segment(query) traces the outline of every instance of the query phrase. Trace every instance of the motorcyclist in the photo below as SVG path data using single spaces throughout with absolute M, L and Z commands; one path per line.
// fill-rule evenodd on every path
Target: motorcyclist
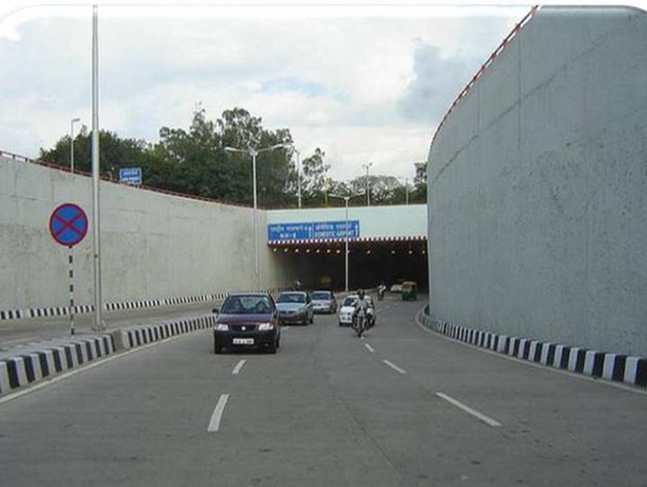
M 384 294 L 386 290 L 386 286 L 383 280 L 377 287 L 378 299 L 378 300 L 382 300 L 384 296 Z
M 367 327 L 369 328 L 374 325 L 374 312 L 371 301 L 362 289 L 358 290 L 358 295 L 359 299 L 355 302 L 355 308 L 353 314 L 353 320 L 356 320 L 359 313 L 360 309 L 362 309 L 367 320 Z

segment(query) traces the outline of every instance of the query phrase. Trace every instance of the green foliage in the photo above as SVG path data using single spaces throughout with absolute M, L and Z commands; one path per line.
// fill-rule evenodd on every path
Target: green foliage
M 325 152 L 320 148 L 301 160 L 299 172 L 294 157 L 292 134 L 286 127 L 272 131 L 262 127 L 262 118 L 253 116 L 244 108 L 225 110 L 216 122 L 208 119 L 204 109 L 196 108 L 189 129 L 162 127 L 159 132 L 159 141 L 152 145 L 141 140 L 119 138 L 117 134 L 109 131 L 100 131 L 100 169 L 102 176 L 117 180 L 120 167 L 142 167 L 144 186 L 214 199 L 225 202 L 251 205 L 253 201 L 252 153 L 256 152 L 258 206 L 268 208 L 297 207 L 298 176 L 301 184 L 302 203 L 303 207 L 342 206 L 344 202 L 329 195 L 354 195 L 348 203 L 352 205 L 366 205 L 366 187 L 370 187 L 371 204 L 404 204 L 407 199 L 411 203 L 426 203 L 426 162 L 415 163 L 416 175 L 412 185 L 407 182 L 403 185 L 393 176 L 362 176 L 347 182 L 334 180 L 327 175 L 331 165 L 325 162 Z M 75 170 L 91 172 L 91 135 L 83 130 L 74 138 Z M 40 160 L 66 167 L 70 165 L 70 135 L 60 138 L 51 150 L 40 149 Z M 224 149 L 233 147 L 237 151 L 229 151 Z M 269 149 L 279 144 L 286 146 Z
M 147 147 L 146 141 L 131 139 L 120 139 L 116 133 L 101 130 L 99 134 L 99 151 L 100 171 L 102 175 L 118 179 L 119 169 L 123 167 L 138 167 L 142 164 Z M 74 162 L 75 170 L 90 172 L 92 164 L 92 139 L 91 134 L 80 133 L 74 137 Z M 65 167 L 70 167 L 71 154 L 70 137 L 66 135 L 58 141 L 53 149 L 48 150 L 40 149 L 39 160 Z

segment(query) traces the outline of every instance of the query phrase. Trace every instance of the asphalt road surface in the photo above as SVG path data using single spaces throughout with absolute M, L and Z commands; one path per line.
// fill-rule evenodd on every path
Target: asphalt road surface
M 647 428 L 647 396 L 643 391 L 534 366 L 457 343 L 418 327 L 413 318 L 424 302 L 403 303 L 390 296 L 378 305 L 378 324 L 359 340 L 350 329 L 339 327 L 335 316 L 317 316 L 313 325 L 284 327 L 280 349 L 276 355 L 248 352 L 214 355 L 211 331 L 203 331 L 175 338 L 109 359 L 13 399 L 0 401 L 0 483 L 4 486 L 75 485 L 174 486 L 510 486 L 646 486 L 647 466 L 644 457 Z

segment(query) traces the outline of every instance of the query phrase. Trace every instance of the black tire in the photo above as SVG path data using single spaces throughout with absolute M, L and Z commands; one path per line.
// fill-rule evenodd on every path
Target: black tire
M 313 324 L 314 322 L 314 312 L 311 316 L 310 320 L 310 324 Z
M 214 344 L 214 353 L 217 354 L 221 354 L 222 352 L 222 346 L 217 344 Z
M 357 319 L 362 321 L 359 321 L 356 327 L 356 330 L 357 336 L 361 338 L 362 335 L 366 329 L 366 318 L 359 318 Z
M 273 340 L 269 345 L 267 349 L 267 352 L 271 354 L 276 354 L 277 348 L 278 348 L 277 341 L 278 340 Z

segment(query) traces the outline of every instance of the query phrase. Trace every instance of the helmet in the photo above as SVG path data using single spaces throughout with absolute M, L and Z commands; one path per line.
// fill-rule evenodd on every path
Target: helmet
M 363 299 L 365 295 L 364 291 L 360 289 L 359 291 L 358 289 L 358 295 L 360 299 Z

